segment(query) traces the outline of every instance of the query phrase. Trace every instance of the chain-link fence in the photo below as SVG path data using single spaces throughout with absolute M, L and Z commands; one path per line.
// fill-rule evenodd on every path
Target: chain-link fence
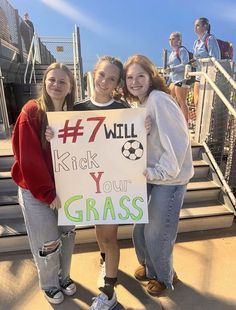
M 208 83 L 202 77 L 200 84 L 201 94 L 199 97 L 199 103 L 202 109 L 198 109 L 198 116 L 200 120 L 196 127 L 198 136 L 198 142 L 204 141 L 208 146 L 213 156 L 231 189 L 236 196 L 236 118 L 230 112 L 221 99 L 214 91 Z M 216 68 L 213 63 L 209 62 L 202 65 L 202 70 L 205 71 L 222 93 L 236 111 L 236 93 L 234 88 L 226 77 L 218 70 Z M 231 77 L 234 76 L 234 64 L 229 61 L 222 61 L 221 64 L 226 71 Z
M 222 171 L 228 184 L 229 184 L 236 198 L 236 118 L 231 114 L 227 111 L 223 112 L 221 117 L 225 116 L 224 120 L 226 123 L 224 126 L 225 132 L 224 130 L 225 137 L 223 145 L 223 150 L 218 158 L 219 164 Z M 230 99 L 230 101 L 236 111 L 236 92 L 235 90 L 231 90 Z
M 66 64 L 70 68 L 74 75 L 76 82 L 76 100 L 84 98 L 83 72 L 80 44 L 80 39 L 79 28 L 75 26 L 75 32 L 73 33 L 71 38 L 59 37 L 40 37 L 40 51 L 41 59 L 44 64 L 48 63 L 47 57 L 55 57 L 56 61 Z M 47 51 L 47 55 L 43 52 L 46 50 Z
M 53 55 L 58 62 L 61 62 L 67 64 L 72 64 L 74 61 L 73 43 L 72 38 L 54 37 L 40 37 L 41 47 L 40 51 L 41 57 L 46 57 L 45 55 L 45 51 L 49 51 L 51 55 Z

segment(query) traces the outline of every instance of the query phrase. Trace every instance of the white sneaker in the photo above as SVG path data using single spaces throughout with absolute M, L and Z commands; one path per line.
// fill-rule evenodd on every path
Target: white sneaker
M 110 310 L 114 308 L 117 304 L 117 299 L 116 294 L 114 291 L 112 298 L 109 300 L 108 301 L 108 296 L 102 292 L 98 296 L 93 298 L 93 302 L 89 310 Z
M 60 283 L 61 289 L 64 294 L 68 296 L 71 296 L 75 294 L 77 289 L 76 290 L 76 286 L 75 284 L 71 278 L 67 278 L 64 282 Z
M 63 302 L 64 300 L 64 296 L 61 290 L 60 290 L 56 288 L 52 288 L 52 289 L 45 291 L 44 292 L 46 298 L 50 303 L 55 304 L 59 304 Z
M 97 287 L 100 288 L 104 287 L 105 283 L 104 277 L 106 276 L 105 265 L 105 260 L 104 262 L 101 258 L 100 260 L 99 271 L 97 282 Z

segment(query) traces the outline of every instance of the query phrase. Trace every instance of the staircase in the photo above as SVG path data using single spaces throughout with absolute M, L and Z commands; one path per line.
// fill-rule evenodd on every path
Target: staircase
M 213 168 L 203 146 L 201 145 L 192 143 L 192 151 L 194 162 L 194 168 L 195 172 L 193 177 L 187 187 L 187 191 L 184 200 L 184 204 L 180 215 L 179 228 L 179 232 L 184 232 L 204 230 L 224 228 L 232 226 L 234 216 L 234 209 L 231 201 L 226 193 L 216 172 Z M 10 169 L 13 162 L 13 154 L 0 155 L 0 252 L 24 250 L 29 248 L 28 240 L 23 218 L 22 213 L 17 201 L 17 187 L 11 178 Z M 94 226 L 76 228 L 76 243 L 80 243 L 95 242 Z M 132 225 L 119 225 L 119 239 L 131 238 L 132 229 Z
M 35 75 L 37 83 L 9 83 L 5 85 L 5 94 L 8 112 L 11 122 L 9 123 L 14 124 L 21 110 L 25 103 L 31 99 L 35 99 L 40 97 L 42 88 L 42 81 L 44 73 L 48 66 L 49 65 L 43 65 L 35 64 Z M 77 79 L 76 79 L 78 94 L 78 98 L 80 98 L 79 93 L 80 87 L 81 82 L 77 73 Z M 74 64 L 67 64 L 68 67 L 74 75 Z M 23 72 L 25 69 L 25 65 L 22 65 L 21 71 Z M 28 81 L 28 76 L 27 79 Z

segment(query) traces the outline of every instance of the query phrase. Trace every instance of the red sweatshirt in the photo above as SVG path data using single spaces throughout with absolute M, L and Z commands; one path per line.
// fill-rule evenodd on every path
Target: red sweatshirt
M 17 120 L 13 131 L 12 142 L 14 157 L 14 163 L 11 170 L 12 178 L 17 184 L 19 186 L 30 191 L 35 198 L 45 203 L 50 204 L 56 196 L 55 185 L 54 180 L 50 145 L 48 142 L 45 150 L 42 147 L 40 138 L 41 128 L 41 113 L 35 101 L 31 99 L 24 107 Z

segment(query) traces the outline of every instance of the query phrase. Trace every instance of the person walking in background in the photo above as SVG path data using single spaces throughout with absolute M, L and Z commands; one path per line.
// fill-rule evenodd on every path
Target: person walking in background
M 29 20 L 29 14 L 26 12 L 24 15 L 23 19 L 20 24 L 20 30 L 21 36 L 22 36 L 26 51 L 28 53 L 30 49 L 32 38 L 33 40 L 34 31 L 34 27 L 33 23 Z
M 50 145 L 45 138 L 45 133 L 47 122 L 46 111 L 53 111 L 72 110 L 75 96 L 74 94 L 75 84 L 72 72 L 65 65 L 58 63 L 53 63 L 47 69 L 43 78 L 43 85 L 41 97 L 36 100 L 31 100 L 25 104 L 16 122 L 13 133 L 12 142 L 14 157 L 14 162 L 11 172 L 13 179 L 19 187 L 19 203 L 22 209 L 31 249 L 37 269 L 39 278 L 39 284 L 49 302 L 53 304 L 58 304 L 64 301 L 64 295 L 73 295 L 76 291 L 76 286 L 70 277 L 70 269 L 75 237 L 74 226 L 57 226 L 58 213 L 57 212 L 60 207 L 60 201 L 57 195 L 54 180 Z
M 172 51 L 169 56 L 168 66 L 165 72 L 169 73 L 169 79 L 171 94 L 176 100 L 180 107 L 182 111 L 188 124 L 188 115 L 187 96 L 189 89 L 188 81 L 184 80 L 184 73 L 185 65 L 189 63 L 190 59 L 189 58 L 189 53 L 187 49 L 182 45 L 182 34 L 179 32 L 172 32 L 169 39 L 169 43 L 172 49 Z
M 147 138 L 147 167 L 144 172 L 147 182 L 149 223 L 145 224 L 135 224 L 133 234 L 133 240 L 138 260 L 140 265 L 135 272 L 135 278 L 141 281 L 149 281 L 146 287 L 148 293 L 155 296 L 158 295 L 167 288 L 173 288 L 173 285 L 177 282 L 178 278 L 173 268 L 173 247 L 176 239 L 179 219 L 180 210 L 182 206 L 187 184 L 193 175 L 193 168 L 191 150 L 187 125 L 182 112 L 171 96 L 165 82 L 159 75 L 156 66 L 146 57 L 142 55 L 133 55 L 124 63 L 125 80 L 124 93 L 125 97 L 129 102 L 134 100 L 139 102 L 139 107 L 146 107 L 147 111 L 147 116 L 151 118 L 152 123 L 150 132 Z
M 210 32 L 211 28 L 208 18 L 202 17 L 201 18 L 197 18 L 195 21 L 194 28 L 195 34 L 197 35 L 197 39 L 194 43 L 193 50 L 193 54 L 194 58 L 196 61 L 196 71 L 201 71 L 201 64 L 198 60 L 202 58 L 206 58 L 213 57 L 217 59 L 220 59 L 221 55 L 219 46 L 217 40 Z M 200 76 L 196 76 L 194 86 L 194 101 L 195 109 L 197 110 L 199 94 L 199 90 Z
M 29 15 L 27 11 L 24 15 L 24 21 L 30 28 L 32 32 L 33 35 L 34 32 L 34 26 L 32 22 L 29 18 Z

